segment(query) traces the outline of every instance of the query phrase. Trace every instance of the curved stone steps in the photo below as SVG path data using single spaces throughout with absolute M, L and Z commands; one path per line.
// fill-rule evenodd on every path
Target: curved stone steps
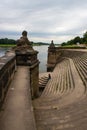
M 43 72 L 45 73 L 40 73 L 39 75 L 39 79 L 40 78 L 45 76 L 48 77 L 49 73 L 50 72 Z M 51 75 L 51 72 L 50 73 Z
M 55 77 L 58 77 L 58 81 L 61 83 L 62 83 L 62 84 L 59 85 L 59 87 L 57 86 L 58 87 L 53 87 L 55 88 L 53 89 L 58 88 L 58 92 L 62 92 L 60 91 L 63 90 L 63 83 L 63 82 L 60 82 L 62 80 L 63 80 L 64 75 L 65 76 L 64 72 L 65 74 L 66 68 L 66 63 L 65 65 L 63 61 L 63 65 L 62 67 L 60 63 L 60 66 L 58 63 L 58 65 L 54 71 L 53 73 L 54 77 L 54 82 L 55 84 L 57 80 Z M 60 76 L 60 80 L 59 79 L 58 75 L 59 76 Z M 63 77 L 61 76 L 63 75 Z M 57 70 L 56 71 L 56 69 L 57 69 Z M 57 73 L 58 71 L 58 74 Z M 55 85 L 54 84 L 54 86 L 55 86 Z M 56 90 L 56 92 L 57 92 L 57 91 Z
M 48 81 L 48 77 L 43 77 L 39 79 L 39 85 L 46 85 Z
M 39 97 L 40 97 L 45 88 L 47 83 L 49 79 L 48 80 L 48 76 L 47 76 L 43 75 L 45 76 L 39 78 L 39 94 L 38 92 Z
M 55 85 L 57 83 L 53 83 L 54 86 L 53 86 L 49 89 L 53 89 L 51 91 L 51 96 L 49 92 L 49 96 L 47 95 L 43 95 L 37 100 L 33 102 L 34 104 L 35 115 L 36 119 L 37 127 L 38 130 L 86 130 L 87 128 L 87 93 L 84 85 L 79 74 L 78 75 L 78 71 L 79 70 L 80 72 L 83 76 L 84 77 L 86 76 L 86 57 L 84 59 L 80 59 L 84 56 L 81 56 L 82 52 L 77 52 L 79 53 L 70 58 L 67 57 L 68 63 L 69 63 L 66 68 L 64 66 L 64 71 L 61 69 L 62 64 L 59 63 L 59 68 L 56 67 L 54 70 L 53 77 L 51 77 L 55 79 L 55 82 L 59 79 L 60 83 L 58 81 L 58 86 L 65 86 L 60 89 L 59 88 L 61 87 L 54 87 Z M 59 74 L 56 74 L 57 70 L 58 68 L 59 70 Z M 83 75 L 82 71 L 83 72 L 85 73 L 84 75 Z M 44 89 L 46 90 L 49 88 L 46 86 L 48 88 Z M 64 73 L 61 74 L 61 72 L 64 72 Z M 75 58 L 74 56 L 76 56 L 76 60 Z M 64 65 L 65 65 L 63 61 L 62 61 Z M 54 77 L 58 77 L 58 79 L 56 78 Z M 65 79 L 67 80 L 63 80 L 63 78 Z M 56 90 L 57 88 L 57 92 L 56 94 Z M 77 66 L 78 68 L 78 69 L 77 71 Z M 87 84 L 87 79 L 86 82 Z M 66 84 L 68 85 L 63 85 Z M 85 54 L 84 55 L 85 57 Z M 58 95 L 59 94 L 61 95 Z
M 60 77 L 58 78 L 57 76 L 58 76 L 58 75 L 56 76 L 57 77 L 57 79 L 54 77 L 55 79 L 54 78 L 52 82 L 54 82 L 53 84 L 51 84 L 52 86 L 57 86 L 61 82 Z M 52 90 L 54 91 L 54 94 L 56 92 L 56 87 L 54 89 L 53 88 L 51 89 Z M 55 82 L 55 80 L 57 81 L 57 79 L 58 79 L 58 83 L 57 82 Z M 58 73 L 59 74 L 59 72 Z M 59 75 L 59 76 L 61 76 Z M 50 86 L 50 85 L 49 86 Z M 51 87 L 50 87 L 51 88 Z M 55 91 L 54 90 L 55 90 Z M 47 94 L 48 94 L 48 93 Z M 53 94 L 53 93 L 52 94 Z
M 83 64 L 80 62 L 78 64 L 75 63 L 76 65 L 77 70 L 80 76 L 81 76 L 81 78 L 85 86 L 85 89 L 87 89 L 87 69 L 86 68 L 87 68 L 87 66 L 84 67 Z M 75 61 L 76 62 L 76 61 Z
M 48 97 L 43 96 L 43 98 L 41 98 L 37 99 L 35 104 L 35 108 L 40 109 L 40 108 L 45 109 L 43 108 L 47 109 L 52 107 L 57 107 L 65 105 L 67 105 L 74 102 L 79 100 L 79 98 L 81 98 L 84 94 L 85 89 L 83 84 L 79 76 L 72 60 L 70 59 L 69 58 L 70 64 L 73 66 L 71 68 L 72 74 L 74 78 L 75 86 L 74 91 L 73 91 L 70 93 L 64 95 L 66 96 L 62 95 L 60 99 L 59 96 L 55 96 L 57 97 L 55 98 L 54 94 L 53 97 L 50 97 L 50 101 Z M 79 87 L 75 87 L 77 86 L 77 83 Z
M 46 93 L 47 93 L 47 96 L 50 95 L 50 96 L 55 96 L 57 94 L 57 97 L 59 93 L 63 93 L 64 91 L 66 91 L 64 87 L 66 86 L 64 84 L 65 81 L 64 80 L 65 80 L 65 78 L 63 79 L 63 77 L 66 76 L 64 74 L 65 73 L 66 68 L 63 69 L 61 69 L 62 70 L 62 74 L 61 73 L 60 69 L 56 67 L 58 70 L 52 73 L 55 75 L 54 77 L 49 84 L 47 84 L 46 88 L 48 88 L 43 92 L 45 94 L 42 94 L 42 96 L 41 97 L 46 96 Z M 57 71 L 58 71 L 58 74 L 57 74 Z M 64 75 L 62 78 L 62 75 Z M 62 82 L 60 81 L 63 80 Z M 47 89 L 49 90 L 47 91 Z M 48 93 L 48 91 L 50 92 Z M 55 72 L 56 72 L 56 75 Z M 61 84 L 61 83 L 63 83 Z M 64 71 L 64 72 L 63 72 Z M 66 72 L 67 72 L 67 71 Z M 46 92 L 45 92 L 46 91 Z M 50 94 L 49 94 L 50 93 Z

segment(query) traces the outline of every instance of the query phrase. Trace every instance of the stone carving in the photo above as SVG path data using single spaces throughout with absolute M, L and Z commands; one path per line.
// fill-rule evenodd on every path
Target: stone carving
M 19 37 L 21 38 L 17 40 L 16 44 L 17 44 L 16 48 L 14 48 L 15 50 L 26 51 L 26 52 L 30 50 L 33 50 L 33 48 L 30 41 L 28 40 L 27 35 L 27 31 L 23 31 L 22 33 L 22 37 Z
M 48 47 L 52 48 L 56 47 L 55 46 L 53 42 L 53 41 L 52 39 L 50 46 Z
M 30 41 L 28 40 L 27 35 L 27 31 L 23 31 L 22 33 L 22 37 L 19 38 L 21 39 L 18 39 L 16 44 L 18 45 L 14 48 L 12 49 L 15 51 L 16 57 L 16 61 L 17 65 L 29 65 L 29 66 L 37 62 L 37 56 L 38 52 L 34 50 L 32 46 Z

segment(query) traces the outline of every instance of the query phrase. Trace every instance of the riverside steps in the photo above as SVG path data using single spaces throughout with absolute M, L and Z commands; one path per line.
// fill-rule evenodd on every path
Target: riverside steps
M 17 41 L 17 46 L 8 52 L 7 52 L 5 56 L 0 58 L 0 130 L 87 130 L 87 49 L 79 48 L 81 49 L 67 49 L 56 47 L 55 48 L 54 44 L 52 40 L 51 44 L 48 49 L 48 53 L 47 68 L 48 72 L 46 73 L 39 74 L 39 61 L 37 57 L 38 52 L 33 49 L 30 42 L 27 37 L 27 33 L 28 32 L 24 31 L 22 33 L 22 37 L 18 40 Z
M 48 72 L 50 69 L 51 73 L 51 78 L 48 82 L 43 92 L 40 97 L 34 100 L 33 103 L 37 128 L 39 130 L 87 130 L 87 70 L 87 49 L 64 49 L 56 48 L 51 46 L 51 51 L 49 46 L 48 53 Z M 52 61 L 51 61 L 53 57 L 56 58 Z M 54 52 L 55 49 L 55 54 Z M 50 55 L 51 52 L 51 57 Z

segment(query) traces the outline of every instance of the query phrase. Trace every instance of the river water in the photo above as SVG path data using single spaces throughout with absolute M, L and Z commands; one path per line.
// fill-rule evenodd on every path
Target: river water
M 6 50 L 5 48 L 0 48 L 0 57 L 1 57 L 5 54 Z
M 33 48 L 39 52 L 38 56 L 39 62 L 40 60 L 39 70 L 40 74 L 42 72 L 46 72 L 47 70 L 47 65 L 46 67 L 47 63 L 47 56 L 48 46 L 46 45 L 47 46 L 44 45 L 42 46 L 33 46 L 35 47 Z
M 46 63 L 47 65 L 47 56 L 48 46 L 46 45 L 42 45 L 44 46 L 34 46 L 33 48 L 39 52 L 38 54 L 38 58 L 40 62 L 39 67 L 39 71 L 40 73 L 45 72 L 46 72 L 47 68 Z M 9 48 L 0 48 L 0 57 L 3 56 L 8 49 Z

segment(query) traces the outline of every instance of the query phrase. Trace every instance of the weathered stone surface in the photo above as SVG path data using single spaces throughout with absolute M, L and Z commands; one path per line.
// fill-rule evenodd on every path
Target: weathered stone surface
M 87 50 L 62 50 L 62 54 L 59 60 L 58 59 L 58 64 L 56 64 L 56 66 L 54 70 L 51 74 L 52 75 L 50 80 L 46 86 L 41 96 L 37 99 L 33 101 L 33 102 L 35 113 L 37 128 L 39 130 L 86 130 L 87 128 Z
M 55 48 L 55 46 L 53 40 L 52 40 L 50 45 L 49 48 Z
M 48 48 L 48 52 L 47 65 L 47 71 L 50 72 L 48 71 L 53 71 L 54 68 L 56 63 L 57 63 L 57 55 L 55 46 L 52 39 L 50 46 Z
M 17 65 L 31 65 L 35 63 L 36 61 L 37 63 L 37 56 L 38 52 L 34 50 L 32 46 L 30 41 L 28 40 L 27 35 L 27 31 L 23 31 L 22 33 L 22 37 L 18 40 L 17 41 L 17 46 L 12 49 L 15 50 L 16 56 Z
M 39 94 L 39 62 L 38 62 L 33 65 L 29 67 L 30 73 L 30 87 L 31 91 L 32 99 L 37 98 Z
M 39 87 L 38 83 L 39 73 L 39 62 L 37 58 L 37 56 L 38 52 L 34 50 L 33 49 L 27 37 L 27 32 L 25 31 L 21 34 L 23 35 L 17 42 L 17 47 L 13 48 L 11 51 L 7 52 L 5 56 L 1 58 L 0 59 L 0 105 L 2 104 L 3 100 L 4 100 L 4 104 L 2 107 L 0 106 L 1 110 L 5 110 L 0 112 L 0 130 L 30 130 L 36 130 L 35 122 L 33 113 L 33 109 L 31 101 L 31 96 L 32 94 L 32 98 L 36 98 L 38 95 Z M 22 66 L 18 66 L 18 67 L 15 65 L 24 65 Z M 14 76 L 15 69 L 16 71 L 15 75 Z M 15 53 L 16 51 L 16 57 L 15 55 L 14 51 Z M 7 91 L 8 89 L 8 93 L 7 95 Z M 11 86 L 10 84 L 11 82 Z M 5 100 L 3 99 L 5 98 Z
M 5 101 L 0 112 L 0 130 L 36 130 L 35 120 L 34 117 L 32 104 L 31 99 L 30 87 L 29 80 L 30 79 L 29 76 L 29 67 L 21 66 L 22 67 L 18 67 L 17 72 L 15 74 L 14 78 L 9 87 L 8 93 L 6 97 Z
M 16 57 L 14 56 L 4 56 L 0 58 L 0 103 L 2 103 L 2 101 L 3 101 L 7 91 L 9 83 L 10 83 L 13 77 L 15 71 L 16 65 Z
M 27 31 L 23 31 L 22 33 L 22 37 L 19 37 L 21 38 L 17 40 L 17 44 L 16 48 L 13 49 L 23 51 L 25 52 L 26 51 L 32 50 L 33 52 L 33 49 L 30 41 L 28 40 L 27 35 Z

